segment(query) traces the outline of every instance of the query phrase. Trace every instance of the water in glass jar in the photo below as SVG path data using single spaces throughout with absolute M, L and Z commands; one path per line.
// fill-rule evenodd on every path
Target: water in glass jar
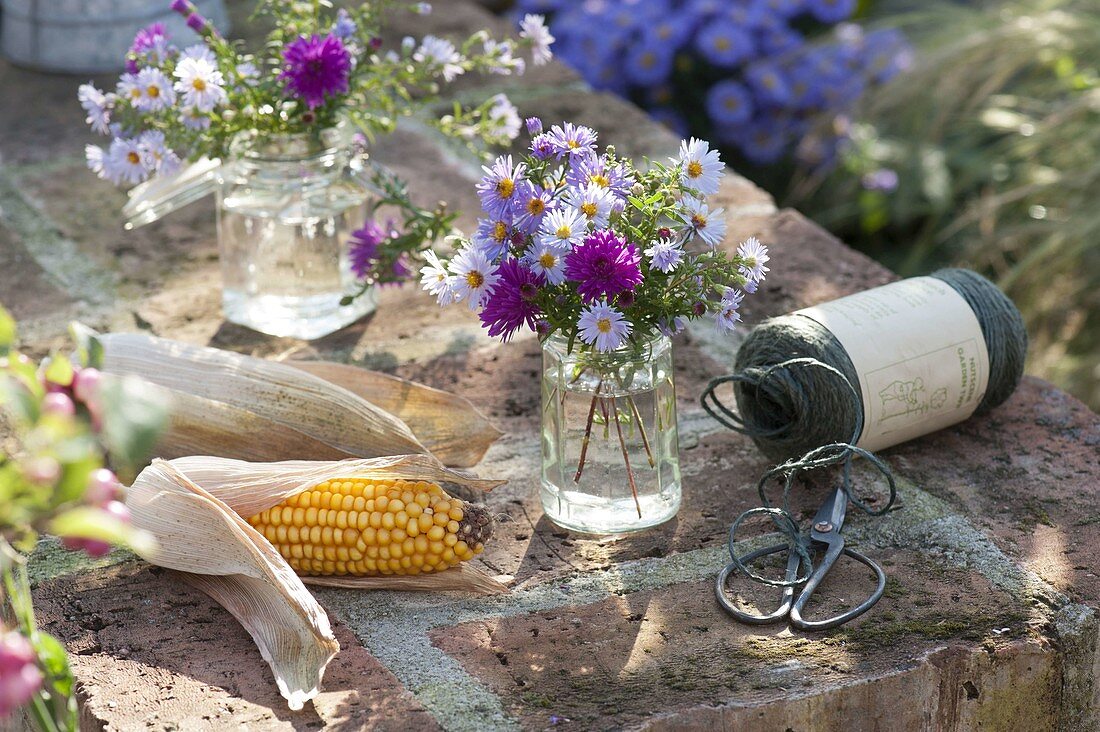
M 376 302 L 373 290 L 356 299 L 351 305 L 341 306 L 340 298 L 357 290 L 346 252 L 351 232 L 364 223 L 366 195 L 362 191 L 330 189 L 315 197 L 266 191 L 258 188 L 240 187 L 220 197 L 218 227 L 223 284 L 223 306 L 226 319 L 272 335 L 312 339 L 331 333 L 374 310 Z
M 578 531 L 609 534 L 635 531 L 662 523 L 677 513 L 681 498 L 675 395 L 669 360 L 668 370 L 651 363 L 634 373 L 626 388 L 585 372 L 576 380 L 552 366 L 543 381 L 543 465 L 541 486 L 544 511 L 558 525 Z

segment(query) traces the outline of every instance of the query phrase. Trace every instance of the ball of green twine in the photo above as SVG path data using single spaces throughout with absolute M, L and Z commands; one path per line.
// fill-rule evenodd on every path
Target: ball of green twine
M 760 450 L 775 461 L 799 456 L 818 446 L 850 440 L 863 410 L 862 397 L 853 398 L 851 389 L 831 369 L 809 368 L 797 364 L 781 367 L 776 365 L 795 359 L 814 359 L 835 368 L 858 390 L 859 379 L 848 353 L 830 331 L 809 317 L 786 315 L 770 319 L 755 328 L 740 348 L 736 361 L 736 371 L 744 379 L 733 384 L 743 430 L 752 437 Z M 943 269 L 929 275 L 948 284 L 966 300 L 978 318 L 988 351 L 990 371 L 987 391 L 974 414 L 983 414 L 1004 402 L 1014 391 L 1022 376 L 1027 347 L 1027 337 L 1022 318 L 1014 304 L 992 283 L 975 272 L 963 269 Z

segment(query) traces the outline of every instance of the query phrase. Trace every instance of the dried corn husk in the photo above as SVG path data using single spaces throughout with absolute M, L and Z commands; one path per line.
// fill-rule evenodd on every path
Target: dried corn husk
M 170 458 L 188 455 L 215 455 L 262 462 L 302 458 L 325 460 L 416 453 L 433 454 L 447 464 L 466 467 L 476 464 L 500 434 L 468 400 L 429 387 L 349 366 L 316 361 L 304 367 L 254 358 L 219 349 L 195 346 L 140 333 L 93 334 L 103 348 L 104 371 L 139 376 L 165 389 L 173 404 L 169 425 L 158 441 L 158 455 Z
M 381 458 L 317 462 L 254 463 L 198 455 L 169 461 L 156 460 L 139 475 L 125 498 L 135 527 L 153 533 L 157 547 L 144 556 L 148 561 L 177 571 L 229 610 L 246 628 L 271 667 L 280 691 L 294 710 L 316 695 L 326 666 L 339 649 L 326 614 L 275 548 L 244 520 L 322 482 L 335 477 L 420 480 L 464 485 L 477 490 L 489 490 L 500 483 L 449 470 L 429 455 L 404 455 Z M 435 574 L 411 576 L 309 578 L 322 585 L 367 589 L 455 590 L 489 594 L 508 591 L 504 585 L 474 567 L 464 565 Z
M 486 451 L 502 434 L 469 400 L 455 394 L 389 375 L 344 364 L 322 361 L 289 361 L 288 364 L 342 387 L 396 416 L 406 423 L 421 442 L 444 464 L 459 467 L 470 467 L 479 463 Z

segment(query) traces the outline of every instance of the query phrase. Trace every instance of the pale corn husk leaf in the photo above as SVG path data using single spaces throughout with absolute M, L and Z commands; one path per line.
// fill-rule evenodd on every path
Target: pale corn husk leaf
M 195 455 L 223 454 L 243 460 L 264 462 L 297 454 L 306 455 L 316 460 L 338 460 L 357 457 L 303 433 L 289 426 L 261 416 L 252 411 L 221 402 L 170 389 L 161 389 L 172 399 L 168 425 L 157 441 L 155 454 L 166 459 Z
M 486 491 L 504 482 L 480 479 L 460 471 L 450 470 L 428 455 L 406 455 L 372 459 L 257 463 L 207 456 L 192 456 L 169 461 L 156 460 L 140 474 L 126 496 L 134 527 L 153 534 L 157 547 L 144 555 L 148 561 L 178 571 L 234 614 L 250 634 L 273 671 L 280 691 L 294 710 L 316 695 L 326 666 L 339 648 L 325 613 L 277 550 L 244 520 L 330 478 L 401 479 L 460 485 Z M 358 589 L 388 589 L 472 592 L 482 594 L 506 593 L 507 587 L 479 569 L 465 564 L 442 572 L 406 577 L 317 578 L 317 584 Z
M 349 365 L 323 361 L 287 361 L 288 364 L 346 389 L 396 416 L 407 424 L 420 441 L 444 464 L 457 467 L 471 467 L 480 462 L 487 450 L 503 434 L 468 399 L 448 392 L 386 374 Z
M 289 427 L 345 453 L 362 457 L 429 452 L 405 423 L 395 416 L 341 387 L 287 365 L 213 348 L 201 347 L 136 333 L 115 333 L 96 336 L 104 348 L 103 369 L 108 372 L 137 375 L 161 387 L 222 403 Z M 291 454 L 301 457 L 310 456 L 304 447 L 296 446 Z M 243 423 L 237 425 L 237 433 L 247 434 L 248 425 Z M 182 446 L 165 445 L 170 452 L 181 453 Z M 259 443 L 264 435 L 250 435 Z M 224 413 L 223 417 L 230 421 L 234 414 Z
M 242 623 L 271 667 L 278 687 L 292 709 L 299 709 L 318 693 L 325 668 L 339 648 L 326 614 L 287 563 L 269 543 L 226 504 L 201 488 L 168 461 L 156 460 L 139 475 L 125 497 L 135 527 L 150 532 L 157 540 L 156 548 L 144 556 L 149 562 L 185 573 L 188 580 L 219 602 Z

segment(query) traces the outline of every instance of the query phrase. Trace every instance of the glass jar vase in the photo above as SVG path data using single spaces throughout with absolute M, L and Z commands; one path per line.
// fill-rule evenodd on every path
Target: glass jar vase
M 372 289 L 346 306 L 340 300 L 358 290 L 349 257 L 350 234 L 364 224 L 373 194 L 362 171 L 365 160 L 339 127 L 316 134 L 277 135 L 235 142 L 232 164 L 223 168 L 217 200 L 217 227 L 223 287 L 223 308 L 225 319 L 271 335 L 313 339 L 332 333 L 373 311 L 377 302 Z
M 553 522 L 565 528 L 588 533 L 611 534 L 631 532 L 660 524 L 676 515 L 682 498 L 671 340 L 661 336 L 608 353 L 598 353 L 576 341 L 570 353 L 567 340 L 555 334 L 543 342 L 541 500 L 545 513 Z

